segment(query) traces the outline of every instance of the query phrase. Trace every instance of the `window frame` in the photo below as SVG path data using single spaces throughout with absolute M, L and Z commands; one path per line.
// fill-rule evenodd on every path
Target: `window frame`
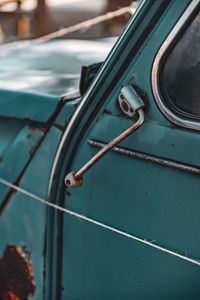
M 180 18 L 167 37 L 157 53 L 153 63 L 152 72 L 152 88 L 154 97 L 159 108 L 165 117 L 171 122 L 175 124 L 185 128 L 192 129 L 200 131 L 200 121 L 191 120 L 181 117 L 177 115 L 167 106 L 167 102 L 164 98 L 161 92 L 160 83 L 160 79 L 162 75 L 163 66 L 166 60 L 167 55 L 173 47 L 174 43 L 179 37 L 182 33 L 190 20 L 193 14 L 196 10 L 200 4 L 199 0 L 192 0 L 185 11 Z

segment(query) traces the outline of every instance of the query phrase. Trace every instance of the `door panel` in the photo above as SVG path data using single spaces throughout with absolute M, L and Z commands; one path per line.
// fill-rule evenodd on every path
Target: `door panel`
M 171 167 L 153 162 L 134 158 L 111 151 L 85 174 L 83 185 L 78 188 L 63 188 L 63 174 L 64 166 L 60 167 L 60 176 L 59 186 L 63 192 L 57 192 L 57 203 L 61 204 L 66 208 L 103 224 L 130 234 L 132 238 L 111 231 L 98 225 L 64 213 L 56 216 L 55 228 L 59 231 L 56 246 L 57 262 L 60 266 L 57 270 L 57 281 L 62 286 L 61 299 L 167 299 L 199 299 L 200 293 L 199 278 L 200 268 L 198 264 L 187 261 L 187 257 L 198 261 L 200 257 L 200 245 L 198 237 L 200 222 L 199 216 L 200 206 L 199 195 L 200 191 L 199 176 L 173 167 L 173 161 L 198 167 L 200 163 L 199 155 L 197 150 L 199 145 L 199 133 L 174 126 L 162 114 L 157 107 L 152 93 L 151 80 L 152 65 L 156 54 L 169 32 L 187 6 L 190 1 L 172 1 L 147 37 L 142 35 L 144 41 L 132 60 L 116 82 L 102 106 L 99 99 L 106 93 L 109 83 L 108 72 L 114 77 L 118 64 L 122 63 L 125 59 L 122 54 L 114 67 L 110 63 L 105 70 L 105 85 L 99 86 L 100 82 L 94 88 L 94 95 L 93 102 L 84 106 L 82 101 L 84 117 L 79 116 L 74 121 L 69 138 L 73 155 L 66 151 L 65 166 L 70 166 L 70 171 L 76 171 L 81 167 L 96 153 L 98 149 L 88 144 L 88 139 L 107 143 L 128 128 L 133 122 L 122 114 L 116 103 L 121 87 L 131 83 L 146 103 L 145 122 L 140 128 L 118 146 L 172 161 Z M 173 255 L 162 251 L 144 243 L 141 240 L 150 242 L 177 254 Z M 126 55 L 131 48 L 129 41 L 123 55 Z M 157 1 L 149 1 L 153 5 L 158 5 Z M 144 24 L 138 29 L 141 33 Z M 133 237 L 142 239 L 137 242 Z M 178 254 L 186 257 L 178 257 Z
M 179 260 L 150 248 L 147 251 L 146 246 L 122 237 L 87 223 L 81 223 L 80 220 L 65 218 L 64 225 L 66 229 L 64 233 L 68 236 L 65 240 L 65 272 L 63 272 L 63 299 L 199 299 L 199 285 L 198 281 L 199 275 L 199 268 L 187 263 L 183 263 Z
M 72 210 L 91 217 L 104 223 L 151 240 L 156 240 L 161 239 L 159 243 L 164 244 L 172 238 L 172 248 L 184 249 L 184 247 L 198 249 L 190 254 L 198 257 L 200 247 L 194 238 L 198 232 L 199 217 L 197 213 L 200 204 L 199 199 L 199 176 L 165 166 L 113 152 L 109 152 L 108 154 L 87 172 L 84 176 L 84 181 L 82 187 L 75 189 L 69 189 L 70 197 L 67 198 L 66 207 Z M 85 145 L 80 153 L 75 165 L 75 170 L 80 166 L 83 161 L 87 161 L 97 150 L 93 147 L 89 145 Z M 169 231 L 168 235 L 163 238 L 163 229 L 165 233 Z M 138 130 L 138 135 L 142 133 L 143 128 Z M 131 140 L 135 140 L 134 132 Z M 127 143 L 126 148 L 130 145 L 127 138 Z M 187 235 L 188 230 L 193 234 Z M 106 128 L 109 130 L 110 126 Z
M 157 164 L 110 152 L 90 170 L 85 174 L 83 186 L 79 188 L 69 190 L 66 202 L 66 208 L 79 213 L 145 240 L 152 241 L 158 245 L 186 256 L 198 259 L 200 251 L 200 244 L 197 240 L 200 225 L 199 212 L 200 208 L 199 193 L 199 176 Z M 189 299 L 194 294 L 193 299 L 198 299 L 200 294 L 199 285 L 197 279 L 199 275 L 199 266 L 195 266 L 178 258 L 137 242 L 108 231 L 97 226 L 64 215 L 63 266 L 63 285 L 67 292 L 63 294 L 63 299 L 114 299 L 133 299 L 147 299 L 147 295 L 151 295 L 150 299 Z M 75 168 L 81 165 L 82 161 L 86 161 L 97 150 L 86 144 L 81 151 L 76 162 Z M 137 133 L 142 136 L 144 128 L 140 128 Z M 130 139 L 137 141 L 137 137 L 133 134 Z M 130 145 L 127 139 L 125 146 Z M 111 125 L 107 125 L 108 132 Z

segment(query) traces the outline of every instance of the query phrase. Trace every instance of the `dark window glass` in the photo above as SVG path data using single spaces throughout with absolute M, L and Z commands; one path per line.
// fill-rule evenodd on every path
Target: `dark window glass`
M 161 79 L 161 88 L 164 95 L 164 99 L 172 111 L 180 116 L 185 118 L 200 119 L 200 15 L 199 12 L 190 24 L 189 24 L 187 28 L 168 55 L 164 64 Z

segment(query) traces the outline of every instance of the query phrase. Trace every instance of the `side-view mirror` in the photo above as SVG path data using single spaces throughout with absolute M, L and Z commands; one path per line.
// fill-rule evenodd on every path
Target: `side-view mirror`
M 97 63 L 87 66 L 83 66 L 81 71 L 80 86 L 80 91 L 81 95 L 83 95 L 89 86 L 92 81 L 99 70 L 103 63 L 104 62 L 99 62 L 101 63 Z

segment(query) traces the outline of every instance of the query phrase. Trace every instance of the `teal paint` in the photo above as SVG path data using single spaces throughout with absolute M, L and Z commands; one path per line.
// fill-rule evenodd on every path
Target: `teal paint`
M 122 156 L 116 153 L 109 153 L 85 174 L 83 186 L 76 189 L 62 189 L 64 175 L 69 171 L 76 171 L 96 153 L 97 149 L 87 145 L 87 138 L 108 142 L 129 127 L 132 121 L 125 118 L 116 105 L 116 100 L 121 87 L 131 81 L 145 95 L 149 105 L 144 125 L 121 144 L 123 147 L 194 165 L 199 166 L 198 146 L 199 142 L 199 133 L 174 126 L 167 121 L 157 107 L 152 94 L 151 83 L 151 70 L 154 58 L 164 40 L 187 6 L 190 1 L 171 2 L 165 12 L 131 62 L 114 86 L 105 103 L 88 126 L 93 111 L 118 71 L 131 47 L 152 17 L 160 2 L 152 1 L 147 1 L 146 5 L 112 57 L 104 72 L 96 85 L 89 95 L 79 115 L 73 125 L 66 141 L 57 172 L 58 184 L 59 188 L 55 200 L 52 193 L 52 200 L 57 204 L 63 204 L 67 208 L 111 226 L 148 240 L 153 241 L 158 245 L 190 257 L 199 259 L 200 246 L 196 239 L 200 223 L 198 214 L 199 208 L 199 177 L 188 173 L 144 161 Z M 200 291 L 198 281 L 200 271 L 198 267 L 172 257 L 133 241 L 129 240 L 91 224 L 63 214 L 63 223 L 56 222 L 56 216 L 62 217 L 55 211 L 54 218 L 54 248 L 53 273 L 54 293 L 52 299 L 56 299 L 62 283 L 62 299 L 167 299 L 199 299 Z M 60 235 L 55 238 L 55 230 L 59 224 L 62 235 L 62 253 L 58 248 Z M 59 258 L 62 275 L 60 281 L 56 283 L 56 270 L 58 275 L 60 270 L 56 264 L 55 255 Z M 87 122 L 88 128 L 84 136 L 82 131 Z M 72 165 L 67 170 L 67 162 L 72 159 Z M 77 142 L 81 135 L 82 140 L 77 150 Z
M 1 239 L 0 248 L 1 255 L 7 244 L 10 245 L 25 246 L 30 251 L 31 259 L 33 266 L 34 278 L 36 287 L 35 295 L 32 299 L 43 299 L 44 271 L 44 258 L 46 215 L 46 207 L 42 204 L 28 197 L 19 193 L 13 193 L 0 218 L 0 235 Z M 29 165 L 20 181 L 19 185 L 23 188 L 35 194 L 46 198 L 49 176 L 55 154 L 55 152 L 61 136 L 61 132 L 56 128 L 52 127 L 41 144 L 39 148 L 33 157 Z M 0 189 L 2 186 L 0 183 Z
M 19 122 L 18 120 L 7 118 L 0 118 L 0 135 L 1 139 L 0 146 L 0 156 L 2 159 L 2 156 L 6 149 L 19 132 L 27 123 L 26 121 Z
M 116 101 L 121 87 L 130 82 L 140 90 L 148 103 L 144 125 L 121 144 L 123 147 L 198 166 L 200 162 L 198 153 L 199 133 L 172 125 L 161 113 L 155 103 L 151 86 L 151 70 L 154 58 L 160 46 L 189 3 L 189 0 L 172 1 L 132 60 L 104 98 L 105 102 L 100 109 L 96 109 L 105 92 L 111 85 L 117 73 L 124 64 L 125 59 L 163 0 L 159 1 L 148 0 L 120 43 L 94 88 L 89 94 L 87 99 L 72 127 L 61 153 L 53 182 L 53 189 L 48 200 L 84 215 L 142 238 L 153 241 L 158 245 L 192 258 L 199 260 L 200 245 L 198 241 L 199 215 L 199 177 L 188 173 L 110 152 L 85 174 L 83 186 L 77 189 L 66 189 L 63 184 L 66 171 L 76 170 L 91 158 L 98 150 L 86 144 L 88 138 L 108 142 L 130 126 L 132 121 L 125 118 L 116 105 Z M 6 244 L 25 245 L 30 250 L 36 284 L 36 293 L 33 299 L 57 300 L 60 293 L 62 300 L 75 299 L 153 299 L 198 300 L 200 295 L 199 280 L 200 271 L 199 267 L 152 248 L 75 218 L 58 212 L 19 193 L 13 193 L 3 210 L 0 219 L 0 253 L 5 249 Z M 22 72 L 15 85 L 6 90 L 0 90 L 1 140 L 0 152 L 8 156 L 1 174 L 8 172 L 8 178 L 14 180 L 16 173 L 26 164 L 28 150 L 42 137 L 38 133 L 39 125 L 35 123 L 36 131 L 24 148 L 17 146 L 16 140 L 25 141 L 29 120 L 42 123 L 46 126 L 49 119 L 54 113 L 62 95 L 77 90 L 79 78 L 75 76 L 82 62 L 91 63 L 94 57 L 99 58 L 103 54 L 88 56 L 99 47 L 99 54 L 102 49 L 99 44 L 84 55 L 80 54 L 83 49 L 78 49 L 75 55 L 70 54 L 71 48 L 58 41 L 28 48 L 27 54 L 24 50 L 17 49 L 15 56 L 12 50 L 3 57 L 0 82 L 4 83 L 3 76 L 10 82 L 16 78 L 16 72 Z M 78 100 L 67 102 L 48 131 L 27 166 L 19 183 L 20 187 L 46 199 L 51 171 L 62 133 L 83 98 Z M 20 88 L 26 74 L 33 79 L 39 78 L 38 83 L 28 80 L 26 86 Z M 20 159 L 13 166 L 13 173 L 6 170 L 7 163 Z M 6 131 L 7 116 L 13 119 Z M 8 75 L 12 65 L 17 68 Z M 68 76 L 72 70 L 74 75 Z M 87 127 L 86 133 L 82 130 Z
M 89 41 L 55 41 L 45 44 L 23 48 L 23 42 L 16 47 L 3 48 L 1 53 L 0 78 L 0 155 L 1 159 L 0 168 L 0 176 L 10 182 L 15 182 L 23 188 L 46 199 L 50 174 L 56 152 L 63 130 L 73 114 L 79 101 L 71 101 L 64 104 L 61 95 L 68 94 L 74 94 L 78 89 L 81 65 L 88 64 L 104 60 L 114 41 L 109 39 L 101 42 Z M 25 246 L 30 252 L 36 287 L 34 299 L 42 299 L 45 292 L 44 287 L 45 279 L 44 275 L 48 276 L 47 270 L 49 266 L 45 264 L 45 251 L 52 250 L 45 248 L 45 237 L 47 214 L 46 207 L 23 195 L 15 192 L 1 184 L 0 208 L 0 256 L 7 245 Z M 56 110 L 62 102 L 64 110 Z M 72 54 L 71 49 L 77 49 Z
M 4 90 L 0 89 L 0 117 L 7 117 L 14 118 L 31 121 L 35 121 L 43 123 L 47 122 L 52 115 L 54 113 L 60 99 L 59 97 L 43 95 L 44 94 L 39 94 L 21 91 L 16 91 Z
M 6 180 L 12 183 L 17 181 L 20 175 L 24 170 L 39 145 L 44 133 L 40 130 L 36 128 L 29 126 L 25 126 L 16 136 L 5 150 L 1 157 L 2 157 L 0 164 L 0 176 Z M 0 186 L 0 196 L 1 194 L 0 205 L 6 196 L 10 188 L 4 186 Z
M 68 99 L 70 100 L 62 100 L 66 102 L 61 111 L 57 117 L 54 123 L 56 123 L 54 124 L 60 126 L 64 129 L 67 126 L 71 118 L 74 113 L 80 102 L 81 98 L 80 97 L 74 100 Z

